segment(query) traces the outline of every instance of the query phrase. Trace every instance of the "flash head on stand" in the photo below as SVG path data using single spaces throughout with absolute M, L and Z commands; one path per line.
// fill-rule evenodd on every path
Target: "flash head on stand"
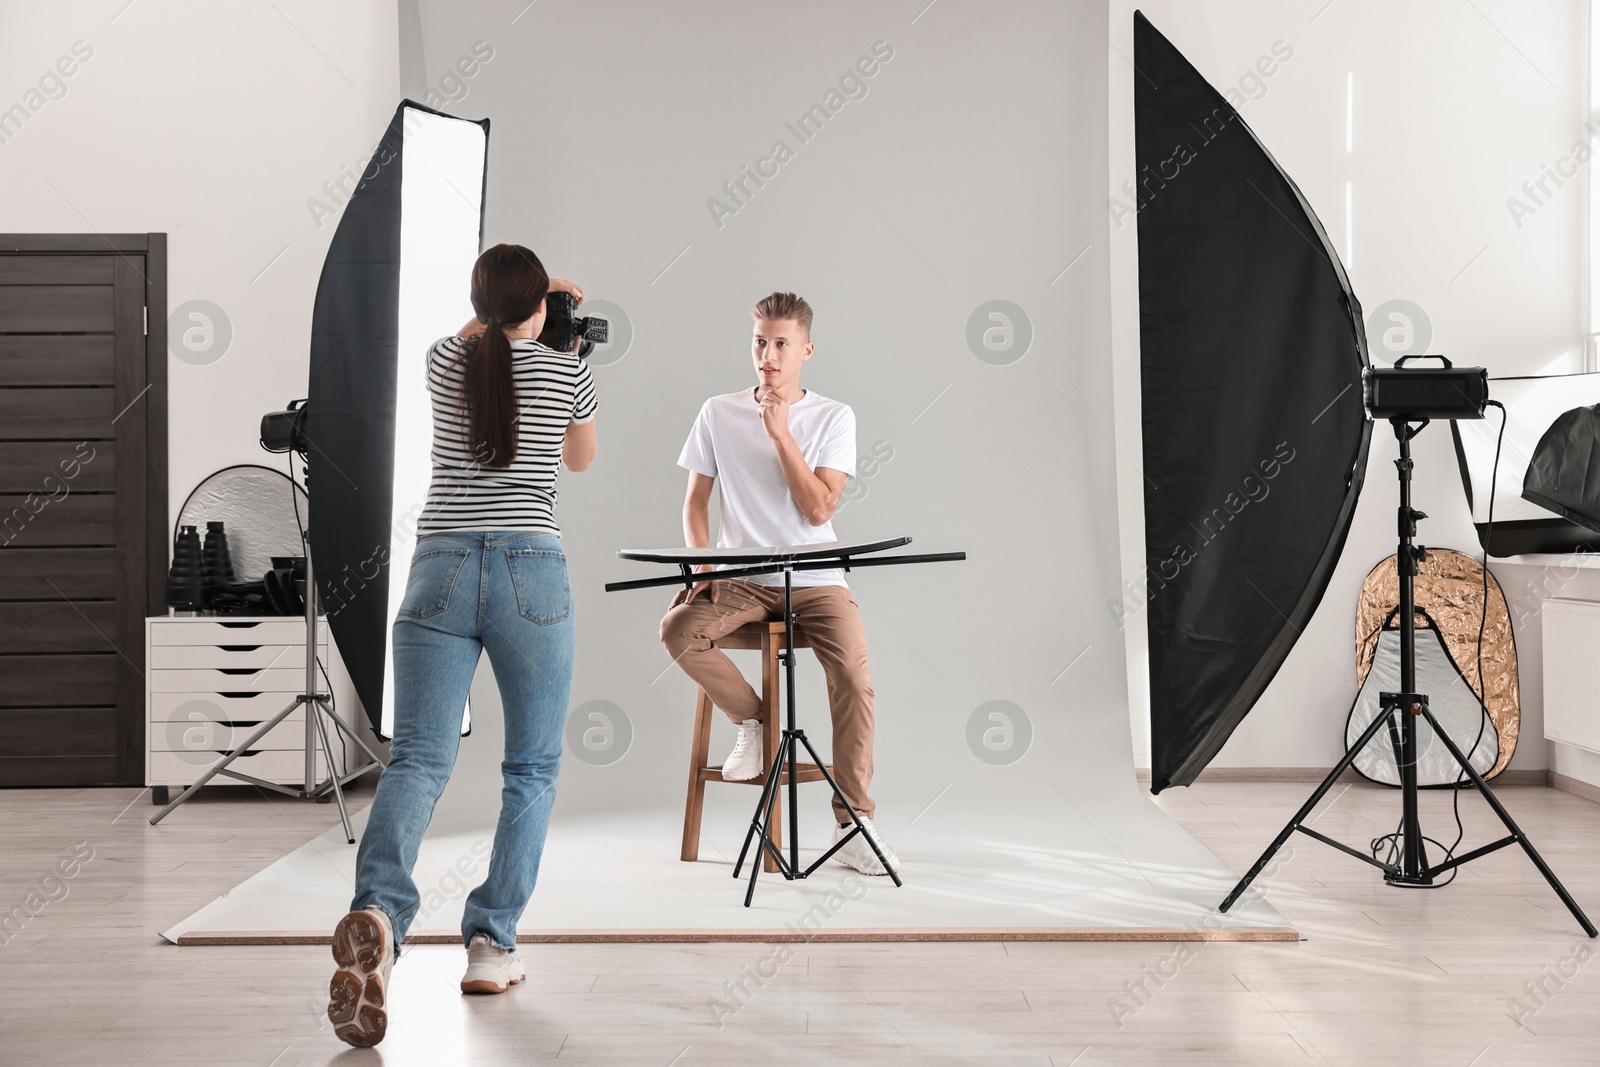
M 1364 400 L 1368 416 L 1375 420 L 1482 420 L 1489 400 L 1487 370 L 1481 367 L 1456 368 L 1443 355 L 1404 355 L 1391 368 L 1369 367 L 1363 371 Z M 1442 366 L 1407 367 L 1408 360 L 1438 360 Z
M 264 450 L 274 453 L 284 453 L 292 450 L 305 455 L 309 446 L 304 431 L 307 399 L 299 399 L 289 403 L 288 410 L 268 413 L 262 417 L 260 427 L 260 444 Z
M 577 314 L 578 302 L 576 296 L 564 291 L 551 291 L 546 298 L 546 320 L 538 338 L 539 342 L 559 351 L 573 352 L 586 359 L 596 343 L 605 344 L 609 338 L 609 324 L 607 320 L 593 316 L 581 316 Z

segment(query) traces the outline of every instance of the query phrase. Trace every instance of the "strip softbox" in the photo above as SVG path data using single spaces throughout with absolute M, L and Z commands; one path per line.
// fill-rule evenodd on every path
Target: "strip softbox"
M 488 120 L 467 122 L 406 100 L 400 105 L 345 206 L 323 267 L 313 314 L 307 436 L 310 544 L 317 581 L 334 638 L 371 723 L 382 737 L 392 736 L 392 687 L 389 625 L 403 596 L 416 527 L 430 479 L 431 410 L 425 382 L 427 345 L 471 318 L 468 277 L 481 245 Z
M 1362 372 L 1368 361 L 1361 309 L 1331 244 L 1305 198 L 1227 101 L 1142 14 L 1134 14 L 1137 177 L 1124 189 L 1137 213 L 1140 287 L 1142 414 L 1153 791 L 1191 783 L 1222 746 L 1279 669 L 1321 599 L 1348 533 L 1364 473 L 1371 429 L 1362 404 Z

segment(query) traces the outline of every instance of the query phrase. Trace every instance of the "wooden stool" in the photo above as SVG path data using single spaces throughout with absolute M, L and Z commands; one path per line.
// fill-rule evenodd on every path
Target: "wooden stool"
M 782 620 L 744 624 L 713 643 L 718 648 L 759 650 L 762 658 L 761 691 L 763 733 L 762 764 L 767 769 L 780 741 L 782 725 L 780 654 L 784 645 L 785 626 Z M 681 854 L 682 861 L 697 861 L 705 785 L 709 781 L 724 782 L 720 766 L 707 766 L 713 704 L 703 688 L 697 688 L 696 716 L 692 744 Z M 781 850 L 782 846 L 781 792 L 775 805 L 769 833 L 770 840 Z M 799 782 L 823 781 L 824 776 L 816 764 L 803 762 L 796 765 Z M 795 649 L 811 647 L 811 642 L 797 625 L 795 632 Z M 733 783 L 760 787 L 765 784 L 765 771 L 751 780 Z M 763 850 L 764 868 L 771 874 L 778 869 L 771 856 Z M 786 785 L 789 779 L 786 769 L 780 776 L 780 782 Z

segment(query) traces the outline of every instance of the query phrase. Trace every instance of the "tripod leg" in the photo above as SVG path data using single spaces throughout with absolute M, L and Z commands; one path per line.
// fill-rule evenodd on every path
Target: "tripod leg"
M 328 710 L 330 720 L 338 731 L 340 731 L 362 750 L 375 763 L 383 767 L 383 760 L 344 722 L 340 718 L 330 706 Z
M 307 698 L 301 695 L 271 719 L 264 723 L 242 743 L 236 746 L 176 798 L 149 820 L 151 825 L 157 824 L 169 813 L 188 799 L 219 773 L 224 773 L 232 762 L 260 738 L 283 721 L 299 706 L 307 703 L 309 715 L 312 706 Z
M 796 875 L 801 875 L 799 851 L 799 831 L 798 756 L 797 747 L 791 740 L 787 749 L 789 840 L 789 866 Z M 793 719 L 793 669 L 789 671 L 791 720 Z M 794 655 L 792 649 L 787 654 L 792 665 Z M 781 793 L 781 789 L 774 793 L 775 802 Z M 798 735 L 803 742 L 805 739 L 803 733 Z
M 1398 704 L 1391 704 L 1388 718 L 1390 741 L 1394 752 L 1398 786 L 1402 792 L 1402 815 L 1398 849 L 1401 859 L 1400 876 L 1386 875 L 1386 879 L 1397 884 L 1430 884 L 1421 874 L 1428 868 L 1424 839 L 1420 826 L 1416 801 L 1415 757 L 1408 758 L 1407 751 L 1415 751 L 1416 724 L 1404 717 L 1408 712 Z
M 348 844 L 354 844 L 355 841 L 340 783 L 338 771 L 335 767 L 327 729 L 322 717 L 324 709 L 319 698 L 308 706 L 308 713 L 314 716 L 317 731 L 328 765 L 332 790 L 337 803 Z
M 1597 937 L 1597 930 L 1521 830 L 1476 769 L 1435 719 L 1430 710 L 1424 708 L 1423 713 L 1457 762 L 1470 777 L 1480 792 L 1502 822 L 1517 840 L 1529 858 L 1590 938 Z
M 1417 780 L 1418 737 L 1421 719 L 1397 708 L 1396 716 L 1408 716 L 1401 719 L 1405 748 L 1409 758 L 1400 768 L 1402 791 L 1402 829 L 1404 834 L 1402 856 L 1403 872 L 1408 877 L 1403 881 L 1391 877 L 1386 880 L 1396 884 L 1430 884 L 1425 873 L 1429 865 L 1426 849 L 1426 841 L 1420 825 Z
M 792 879 L 795 874 L 767 838 L 764 824 L 770 824 L 774 814 L 774 807 L 779 793 L 778 780 L 781 775 L 781 763 L 774 762 L 773 784 L 761 822 L 753 824 L 746 841 L 753 839 L 759 843 L 759 848 L 763 851 L 771 850 L 777 857 L 780 869 L 786 879 Z M 758 856 L 751 861 L 751 871 L 744 903 L 745 908 L 750 908 L 758 876 L 763 865 Z M 786 734 L 783 745 L 791 745 L 790 738 Z
M 1340 776 L 1391 717 L 1392 711 L 1375 718 L 1355 744 L 1348 749 L 1345 754 L 1272 843 L 1219 906 L 1220 911 L 1227 912 L 1253 880 L 1258 876 L 1276 853 L 1316 806 Z
M 902 887 L 903 883 L 895 867 L 890 864 L 871 835 L 867 833 L 849 798 L 845 796 L 828 770 L 824 762 L 806 737 L 802 734 L 800 738 L 811 758 L 822 773 L 834 794 L 841 800 L 850 812 L 854 827 L 853 832 L 861 835 L 891 878 L 896 887 Z M 805 872 L 808 875 L 837 849 L 831 849 Z
M 1391 710 L 1383 716 L 1388 722 L 1389 737 L 1395 760 L 1397 777 L 1398 779 L 1399 769 L 1404 763 L 1404 747 L 1400 726 Z
M 752 817 L 752 822 L 745 839 L 733 873 L 733 878 L 738 879 L 753 840 L 758 833 L 765 834 L 766 830 L 764 822 L 770 822 L 771 812 L 771 798 L 777 789 L 782 767 L 781 757 L 790 740 L 786 735 L 781 741 L 774 759 L 769 769 L 762 793 Z M 758 853 L 764 853 L 764 849 L 758 849 Z M 763 820 L 764 811 L 767 817 Z

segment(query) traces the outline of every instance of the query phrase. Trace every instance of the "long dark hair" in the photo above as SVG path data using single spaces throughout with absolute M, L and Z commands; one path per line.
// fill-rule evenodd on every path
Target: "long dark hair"
M 475 262 L 471 278 L 471 301 L 476 317 L 488 327 L 482 334 L 468 342 L 465 358 L 462 403 L 470 435 L 469 444 L 481 465 L 493 468 L 508 468 L 516 457 L 518 438 L 518 416 L 516 392 L 512 369 L 512 349 L 503 329 L 526 321 L 535 315 L 549 291 L 549 276 L 537 256 L 524 246 L 500 243 L 484 251 Z

